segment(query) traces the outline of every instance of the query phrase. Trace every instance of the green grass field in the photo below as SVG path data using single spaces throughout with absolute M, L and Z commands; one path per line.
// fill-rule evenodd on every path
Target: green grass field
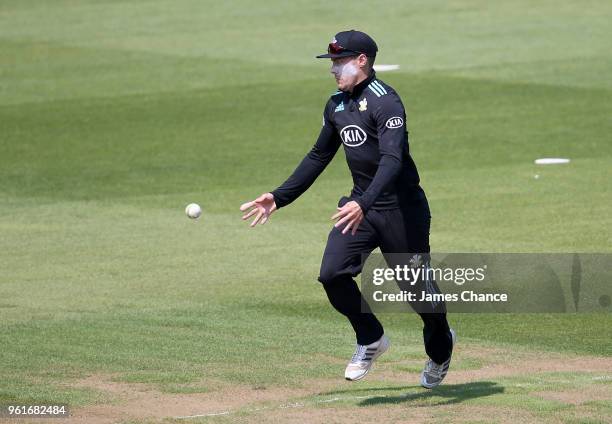
M 344 5 L 320 1 L 279 2 L 123 1 L 1 1 L 0 11 L 0 403 L 68 403 L 83 422 L 355 422 L 356 418 L 389 422 L 514 422 L 607 423 L 612 415 L 612 319 L 609 314 L 453 315 L 448 318 L 460 337 L 447 384 L 430 393 L 417 385 L 424 358 L 418 316 L 382 315 L 393 347 L 364 382 L 349 384 L 340 377 L 355 345 L 350 325 L 330 307 L 315 277 L 338 197 L 349 192 L 352 182 L 341 152 L 304 197 L 273 216 L 267 225 L 252 230 L 240 219 L 239 204 L 281 184 L 312 144 L 319 131 L 323 107 L 334 86 L 327 61 L 314 60 L 337 31 L 354 27 L 370 33 L 380 45 L 379 64 L 400 64 L 401 70 L 378 75 L 400 93 L 407 109 L 412 149 L 432 211 L 432 250 L 446 252 L 612 252 L 612 4 L 602 1 L 526 1 L 502 2 L 468 1 L 354 2 Z M 532 160 L 547 156 L 572 158 L 567 166 L 536 167 Z M 186 219 L 182 208 L 192 201 L 203 205 L 204 215 L 197 223 Z M 215 413 L 224 414 L 184 420 L 171 417 Z

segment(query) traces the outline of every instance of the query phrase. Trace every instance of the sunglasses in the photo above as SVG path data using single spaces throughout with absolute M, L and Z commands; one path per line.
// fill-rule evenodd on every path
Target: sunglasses
M 352 50 L 346 49 L 336 42 L 328 44 L 328 53 L 331 54 L 340 54 L 345 52 L 349 52 L 357 54 L 361 54 L 363 53 Z

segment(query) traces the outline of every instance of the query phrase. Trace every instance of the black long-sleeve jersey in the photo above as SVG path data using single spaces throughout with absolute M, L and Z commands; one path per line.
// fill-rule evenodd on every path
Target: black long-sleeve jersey
M 282 185 L 272 192 L 278 208 L 288 205 L 306 191 L 333 158 L 340 145 L 343 144 L 347 162 L 351 172 L 354 186 L 349 197 L 360 205 L 364 213 L 371 208 L 376 209 L 390 209 L 399 207 L 403 200 L 416 200 L 425 196 L 419 184 L 419 176 L 415 165 L 409 153 L 408 135 L 405 110 L 400 98 L 393 88 L 376 78 L 376 74 L 373 72 L 368 78 L 355 86 L 352 93 L 338 91 L 331 96 L 325 107 L 323 115 L 323 126 L 315 144 L 292 174 Z

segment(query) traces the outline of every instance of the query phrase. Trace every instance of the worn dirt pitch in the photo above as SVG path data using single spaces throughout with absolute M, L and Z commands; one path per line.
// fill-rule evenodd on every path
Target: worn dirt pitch
M 204 382 L 213 386 L 208 393 L 178 394 L 164 393 L 149 385 L 120 382 L 119 375 L 97 374 L 67 384 L 74 387 L 95 389 L 101 393 L 101 397 L 112 401 L 73 410 L 71 418 L 62 421 L 69 424 L 86 423 L 94 424 L 168 422 L 277 422 L 344 423 L 355 422 L 358 413 L 360 420 L 380 420 L 383 416 L 386 422 L 429 422 L 433 419 L 444 422 L 540 422 L 563 423 L 570 419 L 588 420 L 605 422 L 596 409 L 590 407 L 594 402 L 604 408 L 612 408 L 612 357 L 572 356 L 470 346 L 462 348 L 459 344 L 454 359 L 455 369 L 450 372 L 444 386 L 432 392 L 417 387 L 418 374 L 397 369 L 415 368 L 421 365 L 407 361 L 390 362 L 383 359 L 368 377 L 367 384 L 344 382 L 340 377 L 306 381 L 299 387 L 255 387 L 218 382 Z M 461 361 L 480 361 L 478 366 L 464 370 Z

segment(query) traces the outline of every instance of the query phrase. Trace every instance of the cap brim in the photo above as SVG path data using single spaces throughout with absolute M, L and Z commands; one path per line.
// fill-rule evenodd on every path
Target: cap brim
M 354 56 L 358 56 L 360 53 L 353 52 L 349 51 L 345 51 L 345 52 L 337 54 L 332 54 L 328 53 L 316 56 L 316 58 L 337 58 Z

